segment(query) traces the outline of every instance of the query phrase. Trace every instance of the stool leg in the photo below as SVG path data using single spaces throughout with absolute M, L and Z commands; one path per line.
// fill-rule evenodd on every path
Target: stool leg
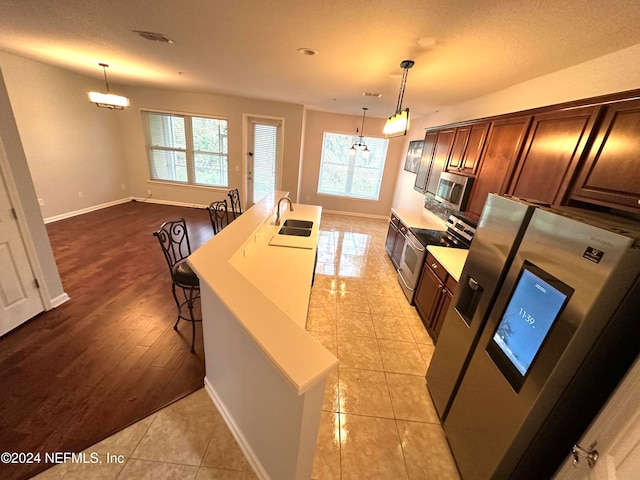
M 191 352 L 194 353 L 195 336 L 196 330 L 195 319 L 193 311 L 193 305 L 195 300 L 194 297 L 194 289 L 190 289 L 189 292 L 188 305 L 192 327 L 192 335 Z
M 174 299 L 175 300 L 178 312 L 177 320 L 174 326 L 174 330 L 177 331 L 177 327 L 180 320 L 180 303 L 176 293 L 176 286 L 173 282 L 172 285 L 172 292 Z

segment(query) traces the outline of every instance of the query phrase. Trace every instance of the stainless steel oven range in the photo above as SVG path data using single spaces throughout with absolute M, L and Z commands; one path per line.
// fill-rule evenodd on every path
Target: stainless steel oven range
M 428 244 L 456 248 L 469 248 L 475 232 L 476 224 L 460 215 L 451 215 L 447 221 L 447 227 L 446 231 L 410 228 L 405 237 L 406 239 L 398 271 L 398 280 L 405 295 L 410 304 L 414 304 L 414 295 L 423 266 Z

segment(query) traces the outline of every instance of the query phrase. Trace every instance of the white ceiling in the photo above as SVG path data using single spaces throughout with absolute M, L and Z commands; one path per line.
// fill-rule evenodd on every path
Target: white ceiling
M 385 117 L 394 113 L 402 71 L 399 63 L 406 58 L 417 62 L 409 72 L 403 107 L 409 106 L 414 114 L 424 114 L 443 106 L 470 99 L 640 43 L 640 3 L 636 0 L 575 0 L 553 1 L 515 0 L 147 0 L 0 0 L 0 49 L 101 79 L 100 61 L 110 65 L 108 73 L 110 84 L 151 86 L 193 92 L 220 93 L 300 103 L 316 109 L 359 115 L 362 107 L 369 107 L 371 115 Z M 170 44 L 147 41 L 132 30 L 164 33 L 176 43 Z M 302 56 L 295 51 L 302 46 L 319 51 L 317 56 Z M 362 97 L 364 91 L 383 93 L 381 98 Z

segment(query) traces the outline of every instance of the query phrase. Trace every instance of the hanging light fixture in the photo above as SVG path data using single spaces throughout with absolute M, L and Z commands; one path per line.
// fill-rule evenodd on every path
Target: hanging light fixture
M 410 115 L 408 107 L 403 110 L 402 106 L 408 71 L 414 64 L 415 62 L 411 60 L 405 60 L 401 62 L 400 67 L 403 68 L 403 72 L 399 94 L 395 114 L 387 119 L 383 132 L 387 138 L 405 135 L 409 127 Z
M 103 63 L 98 63 L 103 69 L 106 88 L 106 93 L 89 91 L 88 95 L 91 102 L 95 103 L 98 107 L 111 109 L 122 110 L 130 105 L 129 99 L 127 97 L 116 95 L 109 93 L 109 86 L 107 78 L 106 69 L 110 65 Z
M 363 134 L 364 124 L 366 112 L 368 109 L 367 107 L 362 108 L 363 111 L 362 124 L 359 134 L 360 133 L 358 141 L 351 146 L 349 153 L 351 157 L 354 157 L 359 149 L 362 148 L 361 155 L 365 158 L 367 158 L 370 152 L 363 140 Z M 358 131 L 356 128 L 356 134 Z

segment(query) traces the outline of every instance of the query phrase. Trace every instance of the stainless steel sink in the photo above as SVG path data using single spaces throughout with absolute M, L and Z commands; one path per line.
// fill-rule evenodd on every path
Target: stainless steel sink
M 307 229 L 311 229 L 313 225 L 312 221 L 303 220 L 291 219 L 286 219 L 283 225 L 285 227 L 291 227 Z M 310 235 L 305 235 L 308 236 Z
M 287 226 L 285 221 L 285 226 L 281 227 L 277 234 L 282 235 L 286 235 L 304 237 L 311 237 L 311 228 L 300 228 L 291 226 Z

